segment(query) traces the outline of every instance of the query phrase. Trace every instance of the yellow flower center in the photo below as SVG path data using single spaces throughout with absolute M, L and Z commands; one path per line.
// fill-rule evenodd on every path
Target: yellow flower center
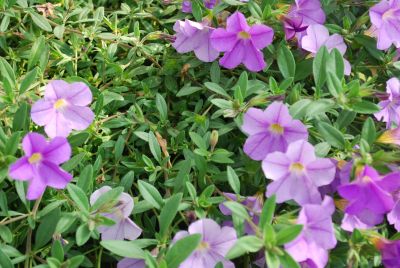
M 271 132 L 275 133 L 276 134 L 282 134 L 284 132 L 284 128 L 280 125 L 275 123 L 273 124 L 271 124 L 269 128 Z
M 290 167 L 290 171 L 295 172 L 300 172 L 304 170 L 304 166 L 300 163 L 296 162 L 297 163 L 292 163 Z
M 251 35 L 247 32 L 246 31 L 242 31 L 238 33 L 238 38 L 246 40 L 246 39 L 250 39 Z
M 59 109 L 61 109 L 67 105 L 67 103 L 65 99 L 61 99 L 57 100 L 54 104 L 54 108 L 58 110 Z
M 206 241 L 201 241 L 197 248 L 197 250 L 205 250 L 209 249 L 209 243 L 205 242 Z
M 363 176 L 361 179 L 362 182 L 365 183 L 369 183 L 373 180 L 368 176 Z
M 41 161 L 42 157 L 43 156 L 39 153 L 35 153 L 31 155 L 28 160 L 30 164 L 35 164 Z
M 395 10 L 393 9 L 391 9 L 387 11 L 383 14 L 382 18 L 383 16 L 383 19 L 389 19 L 394 18 L 395 12 Z

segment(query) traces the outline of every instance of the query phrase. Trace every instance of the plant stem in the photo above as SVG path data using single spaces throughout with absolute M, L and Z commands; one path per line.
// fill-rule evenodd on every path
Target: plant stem
M 32 228 L 29 228 L 27 238 L 26 246 L 26 250 L 25 255 L 27 256 L 24 267 L 26 268 L 30 268 L 31 260 L 30 256 L 32 251 Z M 38 210 L 39 206 L 40 203 L 43 195 L 41 195 L 35 202 L 31 213 L 29 214 L 31 215 L 33 220 L 37 219 L 36 218 L 36 214 Z

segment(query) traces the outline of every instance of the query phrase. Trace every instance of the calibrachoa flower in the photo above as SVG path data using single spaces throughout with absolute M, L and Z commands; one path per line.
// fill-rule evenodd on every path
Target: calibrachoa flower
M 386 50 L 394 43 L 398 48 L 400 45 L 400 0 L 383 0 L 372 7 L 369 12 L 370 16 L 371 22 L 376 29 L 376 35 L 378 40 L 377 44 L 377 48 L 382 50 Z
M 382 256 L 382 262 L 385 267 L 386 268 L 396 268 L 400 267 L 400 240 L 390 240 L 384 239 L 380 238 L 382 239 L 376 239 L 376 241 L 374 241 L 375 246 L 380 252 Z
M 314 148 L 308 141 L 300 140 L 290 144 L 286 152 L 275 152 L 267 155 L 263 161 L 262 166 L 265 176 L 274 181 L 267 186 L 267 196 L 269 197 L 276 193 L 276 199 L 278 203 L 284 202 L 292 199 L 301 205 L 312 203 L 321 203 L 321 195 L 318 190 L 318 187 L 329 184 L 333 181 L 335 174 L 335 165 L 330 159 L 324 158 L 316 158 Z
M 281 102 L 273 102 L 264 110 L 254 108 L 250 108 L 245 114 L 243 120 L 242 130 L 249 135 L 244 145 L 244 151 L 248 156 L 254 160 L 263 160 L 267 154 L 277 151 L 285 152 L 290 143 L 299 140 L 306 140 L 308 137 L 308 133 L 306 128 L 301 121 L 293 119 L 289 113 L 289 110 L 285 104 Z
M 213 29 L 208 26 L 206 21 L 199 23 L 188 20 L 183 21 L 177 21 L 174 26 L 174 30 L 176 33 L 176 37 L 175 41 L 172 45 L 177 51 L 179 53 L 185 53 L 193 51 L 198 59 L 205 62 L 210 62 L 215 60 L 218 56 L 219 52 L 212 47 L 210 43 L 210 36 L 213 30 Z
M 239 12 L 236 12 L 227 18 L 227 25 L 226 29 L 219 28 L 213 31 L 211 35 L 211 44 L 218 52 L 225 52 L 224 56 L 219 61 L 222 66 L 229 69 L 233 69 L 242 63 L 251 71 L 258 72 L 265 68 L 266 64 L 263 57 L 263 54 L 260 50 L 271 44 L 273 39 L 274 33 L 273 29 L 260 23 L 249 27 L 243 14 Z
M 117 263 L 117 268 L 144 268 L 146 267 L 145 260 L 141 259 L 124 258 Z
M 222 262 L 225 268 L 235 268 L 234 264 L 230 261 L 225 259 L 224 257 L 236 242 L 237 238 L 234 228 L 226 226 L 221 228 L 214 220 L 208 219 L 201 219 L 189 225 L 188 231 L 179 231 L 175 236 L 173 240 L 174 242 L 188 235 L 197 234 L 197 233 L 202 235 L 201 241 L 198 247 L 184 262 L 180 264 L 179 268 L 190 268 L 194 267 L 199 268 L 203 268 L 214 267 L 218 262 Z
M 313 24 L 308 27 L 306 31 L 306 35 L 301 39 L 301 47 L 305 50 L 310 52 L 314 57 L 321 47 L 325 46 L 330 53 L 335 47 L 343 56 L 348 48 L 344 42 L 344 41 L 342 36 L 338 34 L 334 34 L 330 36 L 328 30 L 325 26 L 318 24 Z M 344 61 L 345 68 L 344 73 L 349 76 L 351 72 L 351 65 L 345 58 Z
M 259 221 L 259 216 L 257 215 L 261 214 L 262 206 L 263 206 L 261 197 L 254 196 L 250 196 L 242 199 L 241 199 L 240 203 L 247 207 L 249 211 L 248 211 L 252 221 L 257 225 L 258 225 Z M 232 215 L 232 211 L 226 207 L 222 202 L 219 206 L 220 211 L 225 215 Z M 254 230 L 253 230 L 250 225 L 246 220 L 244 228 L 245 233 L 250 234 L 254 234 Z M 227 197 L 232 200 L 237 201 L 237 195 L 232 193 L 224 193 L 225 197 Z M 233 226 L 232 222 L 224 222 L 225 227 L 226 226 Z
M 395 125 L 400 126 L 400 80 L 397 78 L 392 78 L 387 81 L 386 91 L 388 95 L 388 99 L 380 102 L 378 105 L 382 108 L 379 112 L 374 114 L 377 119 L 386 122 L 386 128 L 390 129 L 392 124 L 397 124 Z
M 300 40 L 303 33 L 309 25 L 316 24 L 324 24 L 326 17 L 324 12 L 321 6 L 320 0 L 295 0 L 295 4 L 291 6 L 288 13 L 284 19 L 284 27 L 286 39 L 291 39 L 297 34 L 298 39 Z
M 298 217 L 297 224 L 303 224 L 303 229 L 299 236 L 293 241 L 285 245 L 287 251 L 296 261 L 306 265 L 305 267 L 312 267 L 321 268 L 325 267 L 328 261 L 328 250 L 334 248 L 337 242 L 334 233 L 334 229 L 332 221 L 332 214 L 334 213 L 335 209 L 332 198 L 328 196 L 326 196 L 321 204 L 308 204 L 303 206 Z
M 92 94 L 88 86 L 81 82 L 75 82 L 70 84 L 62 80 L 52 80 L 46 87 L 44 99 L 39 100 L 32 106 L 31 115 L 32 120 L 39 126 L 45 126 L 45 132 L 50 137 L 54 137 L 58 136 L 67 137 L 72 129 L 79 130 L 84 130 L 90 125 L 94 118 L 94 114 L 88 106 L 92 100 Z
M 363 209 L 363 210 L 355 214 L 351 214 L 345 213 L 343 219 L 342 218 L 341 228 L 346 231 L 353 232 L 355 228 L 356 229 L 362 230 L 369 229 L 373 228 L 376 225 L 382 222 L 384 218 L 384 214 L 378 214 L 371 211 L 367 209 Z
M 319 187 L 319 190 L 322 195 L 331 195 L 331 196 L 336 193 L 338 186 L 348 183 L 350 180 L 351 173 L 353 165 L 352 161 L 347 162 L 343 160 L 339 160 L 339 161 L 332 159 L 333 163 L 335 163 L 336 167 L 336 171 L 334 179 L 330 184 Z
M 187 13 L 192 13 L 192 2 L 189 0 L 183 0 L 182 3 L 182 12 Z M 204 6 L 208 9 L 213 9 L 216 4 L 218 4 L 218 0 L 203 0 Z
M 22 146 L 25 156 L 21 158 L 11 165 L 9 169 L 9 176 L 16 180 L 28 181 L 29 183 L 26 199 L 33 200 L 39 198 L 44 192 L 47 186 L 57 189 L 63 189 L 72 180 L 72 175 L 60 168 L 59 165 L 70 159 L 71 153 L 71 148 L 66 138 L 62 137 L 57 137 L 48 142 L 43 135 L 36 133 L 29 133 L 24 138 L 22 142 Z
M 134 205 L 132 197 L 128 194 L 122 192 L 117 203 L 110 211 L 102 214 L 103 216 L 112 220 L 116 223 L 111 226 L 100 226 L 98 229 L 102 236 L 102 240 L 125 240 L 123 239 L 133 240 L 140 236 L 142 229 L 133 222 L 129 217 L 133 209 Z M 100 196 L 111 190 L 111 187 L 107 186 L 104 186 L 92 193 L 90 200 L 90 204 L 93 205 Z
M 398 127 L 398 128 L 390 130 L 385 131 L 377 140 L 377 142 L 378 142 L 386 144 L 395 144 L 400 146 L 400 127 Z

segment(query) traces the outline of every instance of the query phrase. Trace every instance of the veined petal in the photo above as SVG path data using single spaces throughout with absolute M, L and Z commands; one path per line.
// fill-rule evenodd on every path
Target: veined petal
M 43 151 L 43 157 L 47 160 L 51 162 L 56 164 L 60 164 L 65 162 L 69 160 L 71 155 L 71 147 L 68 141 L 65 137 L 56 137 L 50 141 L 48 145 Z
M 142 233 L 142 229 L 138 226 L 129 218 L 125 218 L 123 222 L 124 226 L 123 225 L 124 231 L 124 238 L 130 240 L 134 240 L 138 238 L 141 234 Z
M 33 153 L 42 152 L 45 148 L 47 146 L 47 142 L 45 137 L 39 133 L 31 132 L 24 137 L 22 143 L 22 147 L 24 151 L 27 156 L 31 156 Z
M 55 110 L 53 106 L 53 102 L 45 100 L 46 99 L 41 99 L 34 103 L 31 110 L 31 115 L 32 121 L 36 124 L 40 126 L 43 126 L 49 123 L 55 115 Z
M 318 187 L 329 184 L 330 183 L 334 180 L 336 169 L 334 163 L 329 159 L 323 158 L 325 159 L 317 159 L 306 166 L 307 174 L 308 177 L 313 181 L 314 185 Z
M 213 31 L 210 36 L 210 40 L 211 46 L 215 49 L 220 52 L 231 51 L 234 47 L 235 45 L 238 41 L 237 34 L 233 32 L 229 32 L 224 29 L 220 28 L 214 30 Z
M 72 130 L 68 122 L 61 113 L 57 112 L 55 116 L 52 119 L 45 127 L 45 131 L 48 136 L 52 138 L 56 137 L 57 136 L 63 137 L 67 137 L 71 131 Z
M 224 56 L 219 60 L 220 65 L 228 69 L 232 69 L 236 67 L 242 62 L 245 55 L 245 49 L 241 41 L 237 41 L 234 46 L 232 50 L 230 51 L 225 52 Z
M 76 106 L 85 106 L 89 105 L 92 101 L 92 93 L 90 89 L 85 83 L 81 82 L 74 82 L 69 85 L 69 90 L 65 92 L 64 92 L 63 96 L 68 102 L 69 103 Z
M 250 27 L 248 25 L 245 17 L 241 12 L 237 11 L 227 18 L 227 24 L 227 28 L 226 26 L 227 31 L 237 33 L 243 31 L 249 31 Z
M 72 175 L 61 169 L 60 167 L 53 163 L 48 161 L 42 161 L 42 162 L 38 167 L 38 173 L 41 179 L 41 181 L 51 187 L 58 189 L 64 189 L 68 183 L 72 180 Z
M 266 177 L 272 180 L 277 180 L 286 176 L 288 176 L 289 171 L 290 161 L 284 153 L 280 152 L 273 152 L 275 153 L 268 154 L 264 160 L 263 159 L 262 166 L 263 170 Z
M 247 110 L 247 111 L 244 115 L 242 129 L 246 134 L 252 135 L 263 132 L 267 132 L 267 127 L 268 129 L 269 124 L 266 119 L 266 116 L 263 110 L 255 108 L 251 108 Z
M 9 169 L 9 176 L 14 179 L 17 180 L 28 180 L 33 178 L 34 177 L 34 173 L 33 168 L 29 162 L 27 157 L 22 157 L 12 164 L 11 165 Z
M 249 33 L 251 37 L 251 40 L 256 49 L 262 49 L 271 44 L 274 36 L 274 32 L 273 29 L 265 25 L 259 24 L 257 24 L 250 27 Z
M 94 118 L 94 114 L 92 110 L 88 107 L 84 107 L 78 106 L 70 105 L 64 109 L 62 113 L 63 117 L 68 121 L 69 125 L 72 129 L 79 130 L 83 130 L 87 128 L 92 122 Z
M 54 101 L 64 97 L 64 92 L 65 92 L 69 90 L 70 84 L 63 80 L 52 80 L 47 84 L 45 92 L 45 99 L 49 100 L 53 100 Z
M 39 198 L 44 192 L 46 188 L 46 184 L 44 183 L 40 177 L 36 177 L 36 175 L 29 183 L 26 198 L 29 200 L 35 200 Z
M 266 62 L 264 61 L 263 54 L 261 51 L 257 50 L 255 46 L 251 43 L 247 43 L 249 44 L 245 47 L 247 48 L 246 53 L 244 53 L 243 62 L 247 69 L 254 72 L 258 72 L 263 70 L 266 66 Z

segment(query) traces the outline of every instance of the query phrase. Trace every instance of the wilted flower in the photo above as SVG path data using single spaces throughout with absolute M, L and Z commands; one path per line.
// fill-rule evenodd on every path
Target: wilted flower
M 236 12 L 227 19 L 227 25 L 226 29 L 219 28 L 213 31 L 211 35 L 211 44 L 218 52 L 225 52 L 224 56 L 220 59 L 219 63 L 225 68 L 232 69 L 236 67 L 242 62 L 250 71 L 258 72 L 265 68 L 266 64 L 263 57 L 263 54 L 260 50 L 271 44 L 273 39 L 274 33 L 273 29 L 260 23 L 249 27 L 243 14 L 239 12 Z
M 145 260 L 141 259 L 125 258 L 124 258 L 117 263 L 117 268 L 144 268 L 146 267 Z
M 25 156 L 21 158 L 11 165 L 9 171 L 9 176 L 16 180 L 28 181 L 29 183 L 26 199 L 33 200 L 39 198 L 43 193 L 47 186 L 57 189 L 63 189 L 72 180 L 72 175 L 60 168 L 59 165 L 70 159 L 71 153 L 71 148 L 66 138 L 62 137 L 56 137 L 49 142 L 48 143 L 43 135 L 36 133 L 29 133 L 24 138 L 22 142 L 22 146 Z
M 134 205 L 132 197 L 128 194 L 122 192 L 116 205 L 108 211 L 102 214 L 103 216 L 112 220 L 116 223 L 111 226 L 102 226 L 98 227 L 98 231 L 102 234 L 102 240 L 122 240 L 126 239 L 130 240 L 134 240 L 142 234 L 142 229 L 133 222 L 129 217 L 133 209 Z M 90 204 L 93 205 L 100 196 L 111 190 L 111 187 L 107 186 L 104 186 L 94 192 L 93 192 L 90 198 Z
M 208 219 L 201 219 L 189 225 L 188 231 L 179 231 L 175 236 L 173 240 L 174 242 L 185 237 L 186 236 L 196 234 L 201 234 L 202 238 L 200 243 L 196 250 L 178 267 L 183 268 L 205 268 L 214 267 L 219 262 L 221 262 L 225 268 L 235 268 L 234 264 L 230 261 L 225 259 L 224 257 L 236 242 L 237 238 L 234 228 L 226 226 L 221 228 L 214 220 Z
M 308 27 L 306 31 L 306 35 L 301 39 L 301 47 L 305 50 L 310 52 L 314 57 L 321 47 L 325 46 L 330 53 L 335 47 L 339 51 L 341 55 L 344 55 L 347 49 L 347 47 L 344 41 L 342 36 L 338 34 L 334 34 L 330 36 L 328 30 L 325 26 L 317 24 L 313 24 Z M 344 73 L 349 76 L 351 72 L 351 66 L 349 62 L 344 58 L 344 66 L 345 68 Z
M 306 128 L 302 122 L 298 120 L 293 120 L 286 105 L 281 102 L 273 102 L 264 111 L 260 109 L 251 108 L 245 113 L 243 121 L 242 130 L 249 135 L 244 145 L 244 151 L 248 156 L 254 160 L 263 160 L 267 154 L 277 151 L 284 152 L 290 143 L 299 140 L 306 140 L 308 137 L 308 133 Z
M 377 140 L 377 142 L 378 142 L 386 144 L 395 144 L 400 146 L 400 127 L 398 127 L 398 128 L 390 130 L 385 131 Z
M 265 176 L 274 181 L 267 186 L 267 196 L 269 197 L 276 193 L 276 199 L 279 203 L 293 199 L 299 204 L 302 205 L 321 202 L 321 195 L 318 190 L 318 187 L 329 184 L 333 181 L 335 174 L 335 166 L 331 160 L 327 158 L 316 158 L 314 148 L 309 142 L 302 140 L 290 143 L 286 152 L 275 152 L 267 155 L 263 161 L 262 166 Z
M 387 100 L 382 101 L 377 104 L 381 107 L 381 111 L 374 114 L 377 119 L 387 123 L 385 128 L 390 129 L 393 123 L 400 127 L 400 80 L 397 78 L 392 78 L 387 81 L 386 91 L 389 96 Z
M 312 267 L 321 268 L 325 267 L 328 261 L 328 250 L 334 248 L 337 242 L 335 237 L 333 224 L 332 221 L 332 214 L 334 213 L 335 209 L 332 198 L 328 196 L 326 196 L 321 204 L 308 204 L 303 206 L 298 217 L 297 224 L 303 224 L 303 229 L 299 236 L 293 241 L 285 245 L 286 250 L 296 261 L 306 265 L 305 267 Z
M 207 22 L 199 23 L 188 20 L 183 21 L 177 21 L 174 26 L 174 30 L 176 33 L 176 41 L 171 45 L 176 49 L 178 53 L 185 53 L 193 51 L 198 59 L 205 62 L 210 62 L 215 60 L 218 56 L 219 52 L 212 47 L 210 43 L 210 36 L 213 30 L 213 29 L 207 26 Z
M 53 80 L 47 85 L 44 98 L 38 101 L 32 106 L 31 115 L 32 120 L 39 126 L 45 126 L 45 132 L 50 137 L 54 137 L 58 136 L 67 137 L 72 129 L 79 130 L 84 130 L 90 125 L 94 117 L 92 110 L 86 106 L 90 104 L 92 100 L 92 94 L 88 86 L 81 82 L 75 82 L 70 84 L 62 80 Z
M 382 50 L 386 50 L 394 43 L 398 48 L 400 45 L 400 0 L 382 0 L 377 4 L 370 8 L 369 12 L 371 21 L 373 25 L 376 29 L 376 35 L 378 40 L 377 44 L 377 48 Z

